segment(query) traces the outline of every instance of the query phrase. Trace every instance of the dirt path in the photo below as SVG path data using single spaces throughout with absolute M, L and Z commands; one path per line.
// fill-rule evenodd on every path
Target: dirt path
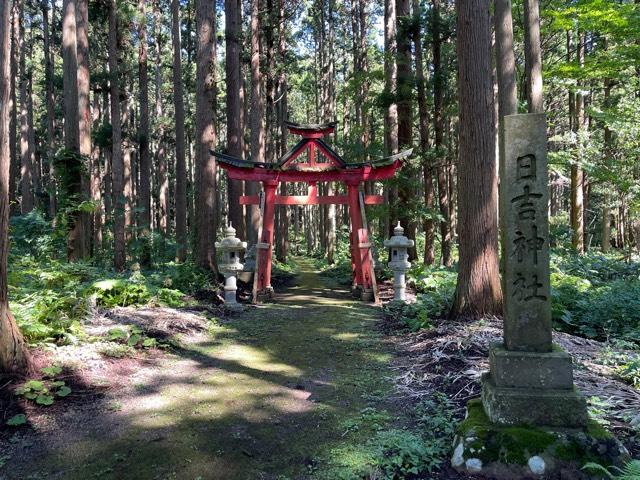
M 313 268 L 311 260 L 299 259 L 300 273 L 293 285 L 277 296 L 276 303 L 256 308 L 213 325 L 209 332 L 184 340 L 182 349 L 152 358 L 127 374 L 128 382 L 97 403 L 59 413 L 43 429 L 23 431 L 12 438 L 11 454 L 0 471 L 0 478 L 15 479 L 271 479 L 304 478 L 321 474 L 324 459 L 345 440 L 345 427 L 350 442 L 363 442 L 372 432 L 354 432 L 349 419 L 357 419 L 363 410 L 381 408 L 392 387 L 388 379 L 390 354 L 375 326 L 379 311 L 352 299 L 346 291 L 333 288 Z

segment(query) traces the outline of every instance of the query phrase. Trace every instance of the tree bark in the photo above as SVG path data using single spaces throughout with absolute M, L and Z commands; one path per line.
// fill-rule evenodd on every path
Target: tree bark
M 265 155 L 264 100 L 262 96 L 262 77 L 260 67 L 260 0 L 251 0 L 251 96 L 249 120 L 251 132 L 251 160 L 258 162 L 264 161 Z M 257 242 L 260 217 L 259 209 L 257 205 L 248 206 L 249 228 L 247 235 L 250 243 Z M 247 186 L 248 194 L 257 194 L 258 186 L 256 182 L 250 182 Z
M 574 131 L 577 137 L 577 143 L 578 157 L 577 162 L 572 165 L 571 170 L 571 212 L 570 212 L 572 232 L 572 246 L 580 254 L 584 253 L 584 173 L 580 164 L 582 157 L 582 144 L 581 133 L 585 126 L 584 97 L 583 93 L 578 93 L 575 97 L 575 117 L 573 121 Z M 577 50 L 578 61 L 581 66 L 584 62 L 584 40 L 583 36 L 579 36 Z
M 12 0 L 4 0 L 0 5 L 0 372 L 11 374 L 28 372 L 30 368 L 30 357 L 23 338 L 11 313 L 8 301 L 8 263 L 9 241 L 9 212 L 10 150 L 9 146 L 10 100 L 11 79 L 10 18 L 12 6 Z
M 441 21 L 440 16 L 441 0 L 433 0 L 432 12 L 433 52 L 433 77 L 434 99 L 433 119 L 434 125 L 434 146 L 436 151 L 438 198 L 440 214 L 442 218 L 440 222 L 441 250 L 441 263 L 449 268 L 453 262 L 451 255 L 451 237 L 449 225 L 450 219 L 450 210 L 447 183 L 447 172 L 444 155 L 444 143 L 443 98 L 446 79 L 441 62 Z
M 63 0 L 63 58 L 64 114 L 65 118 L 64 129 L 65 148 L 63 180 L 60 185 L 64 202 L 67 206 L 68 215 L 67 260 L 76 261 L 85 258 L 88 253 L 85 235 L 86 229 L 78 205 L 83 199 L 83 161 L 80 149 L 80 130 L 78 78 L 77 36 L 76 23 L 76 6 L 74 0 Z
M 496 71 L 498 90 L 498 154 L 500 178 L 503 178 L 505 164 L 503 139 L 504 135 L 503 128 L 505 115 L 512 115 L 517 113 L 517 101 L 516 64 L 514 50 L 512 8 L 511 0 L 495 0 L 494 20 L 495 24 L 495 41 Z M 503 242 L 500 243 L 501 258 L 504 262 L 506 251 Z M 501 232 L 503 228 L 501 224 Z
M 398 126 L 398 145 L 399 151 L 413 146 L 413 114 L 412 95 L 414 84 L 411 66 L 411 16 L 409 0 L 396 0 L 397 30 L 397 71 L 398 75 L 397 98 Z M 407 162 L 400 173 L 399 179 L 401 183 L 398 189 L 399 208 L 397 214 L 409 238 L 416 238 L 416 222 L 409 206 L 415 196 L 415 186 L 414 181 L 417 173 L 412 165 Z M 417 251 L 415 245 L 409 249 L 409 260 L 414 261 L 417 257 Z
M 385 75 L 385 94 L 387 105 L 385 112 L 385 143 L 387 155 L 392 155 L 398 152 L 398 107 L 396 97 L 397 93 L 398 71 L 398 67 L 396 62 L 397 50 L 397 25 L 396 4 L 395 0 L 385 0 L 385 57 L 385 63 L 384 67 Z
M 122 154 L 122 136 L 118 52 L 118 24 L 116 0 L 109 0 L 109 27 L 108 46 L 110 82 L 110 102 L 112 133 L 111 171 L 112 181 L 112 198 L 114 226 L 114 268 L 118 271 L 124 270 L 126 263 L 125 218 L 124 181 L 124 164 Z
M 32 170 L 29 136 L 28 109 L 28 74 L 26 70 L 26 58 L 25 25 L 24 4 L 21 0 L 19 3 L 19 25 L 17 39 L 18 39 L 19 59 L 19 79 L 20 101 L 20 155 L 21 159 L 20 163 L 21 167 L 21 213 L 25 215 L 34 209 L 34 198 L 31 174 Z
M 163 117 L 163 90 L 162 55 L 161 29 L 162 17 L 159 6 L 159 0 L 156 0 L 154 7 L 154 25 L 155 57 L 156 67 L 155 73 L 156 81 L 156 86 L 155 111 L 158 135 L 158 141 L 156 157 L 157 159 L 157 167 L 158 227 L 161 233 L 165 238 L 169 233 L 169 225 L 168 221 L 169 213 L 169 185 L 166 152 L 165 151 L 165 137 Z
M 20 30 L 22 5 L 22 0 L 14 0 L 11 12 L 11 62 L 11 85 L 10 89 L 11 107 L 11 118 L 9 128 L 9 146 L 10 150 L 9 185 L 9 197 L 11 204 L 10 210 L 13 214 L 19 210 L 17 200 L 17 181 L 19 173 L 18 142 L 17 136 L 18 120 L 18 99 L 16 93 L 16 81 L 20 74 L 19 67 L 20 47 L 21 39 Z
M 460 255 L 458 280 L 452 313 L 454 317 L 477 317 L 500 314 L 502 309 L 502 293 L 499 274 L 497 208 L 497 182 L 495 156 L 494 99 L 492 76 L 490 15 L 488 2 L 456 2 L 457 26 L 458 86 L 460 108 L 459 158 L 458 177 L 460 226 L 459 231 Z
M 92 164 L 94 160 L 90 160 L 92 155 L 92 122 L 90 100 L 89 40 L 88 35 L 89 25 L 88 0 L 75 0 L 77 9 L 76 14 L 78 71 L 77 72 L 79 121 L 79 137 L 80 153 L 84 158 L 92 177 L 82 173 L 81 180 L 82 200 L 90 199 L 95 200 L 98 196 L 94 189 L 95 182 L 93 176 L 95 169 Z M 91 250 L 92 236 L 92 227 L 95 223 L 95 216 L 88 213 L 79 214 L 82 232 L 83 255 L 88 257 Z
M 209 152 L 216 147 L 216 134 L 214 122 L 215 114 L 216 82 L 216 17 L 215 4 L 207 0 L 197 0 L 196 23 L 197 36 L 196 105 L 196 162 L 197 196 L 198 214 L 196 220 L 196 236 L 195 257 L 197 266 L 216 272 L 215 238 L 217 229 L 216 220 L 216 165 L 214 157 Z
M 225 0 L 225 32 L 226 52 L 225 65 L 227 90 L 226 107 L 227 139 L 227 150 L 228 154 L 238 158 L 243 158 L 242 111 L 243 107 L 241 97 L 242 81 L 240 58 L 241 54 L 241 41 L 240 0 Z M 243 238 L 245 234 L 243 209 L 238 203 L 243 190 L 242 181 L 228 179 L 227 189 L 228 193 L 229 219 L 236 229 L 238 238 Z
M 525 43 L 525 64 L 527 84 L 527 93 L 528 109 L 529 113 L 542 113 L 544 108 L 543 95 L 542 70 L 542 59 L 540 31 L 539 0 L 524 0 L 524 7 L 525 17 L 524 21 L 525 31 L 524 39 Z
M 55 110 L 54 87 L 54 66 L 55 56 L 53 55 L 51 30 L 49 26 L 49 0 L 42 0 L 41 8 L 43 20 L 43 35 L 45 63 L 45 91 L 46 113 L 46 156 L 45 160 L 49 167 L 48 178 L 49 204 L 49 215 L 53 218 L 56 214 L 56 188 L 54 160 L 55 152 Z
M 185 157 L 185 120 L 181 52 L 180 11 L 180 0 L 172 0 L 172 32 L 173 54 L 173 75 L 176 141 L 176 168 L 175 172 L 176 178 L 175 188 L 176 222 L 176 240 L 177 244 L 176 261 L 185 262 L 187 254 L 187 200 L 186 196 L 187 176 Z
M 417 26 L 414 31 L 415 65 L 416 76 L 417 98 L 419 117 L 420 154 L 422 157 L 424 200 L 426 209 L 430 212 L 433 208 L 434 204 L 433 173 L 432 165 L 428 158 L 429 142 L 429 123 L 426 93 L 426 87 L 422 42 L 422 13 L 419 0 L 413 0 L 413 16 Z M 435 260 L 434 244 L 435 234 L 435 224 L 429 215 L 423 222 L 425 234 L 425 248 L 423 260 L 424 265 L 432 265 Z
M 609 192 L 605 191 L 603 200 L 601 232 L 601 248 L 603 253 L 609 253 L 611 245 L 611 219 L 610 196 Z M 605 121 L 604 130 L 604 165 L 611 165 L 611 159 L 613 151 L 613 133 L 610 128 L 609 123 Z M 612 81 L 609 79 L 605 79 L 604 86 L 604 103 L 605 111 L 611 107 L 611 97 Z
M 140 169 L 140 189 L 138 197 L 139 228 L 142 245 L 140 260 L 141 265 L 147 267 L 151 265 L 151 172 L 150 149 L 149 145 L 150 139 L 149 112 L 148 73 L 148 67 L 147 20 L 144 0 L 138 0 L 138 25 L 139 49 L 138 64 L 139 86 L 140 118 L 138 141 L 139 141 Z

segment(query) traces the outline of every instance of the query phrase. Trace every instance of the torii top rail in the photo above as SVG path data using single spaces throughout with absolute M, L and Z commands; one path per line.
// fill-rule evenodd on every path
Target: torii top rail
M 262 182 L 264 190 L 264 202 L 262 216 L 262 227 L 256 251 L 256 270 L 254 294 L 254 303 L 260 295 L 271 294 L 271 262 L 273 246 L 275 205 L 298 205 L 349 204 L 351 227 L 350 241 L 353 273 L 353 287 L 361 291 L 363 299 L 371 299 L 377 294 L 374 290 L 375 280 L 367 229 L 363 222 L 363 205 L 384 204 L 384 197 L 380 195 L 361 195 L 359 188 L 362 182 L 384 180 L 392 177 L 413 150 L 408 150 L 390 157 L 365 163 L 348 163 L 322 139 L 335 131 L 336 122 L 320 125 L 303 125 L 287 122 L 289 133 L 302 136 L 301 140 L 275 164 L 240 159 L 218 152 L 212 152 L 231 179 L 238 180 Z M 344 182 L 347 186 L 347 195 L 317 196 L 317 185 L 319 181 L 330 181 Z M 280 182 L 305 182 L 309 184 L 308 194 L 303 196 L 275 195 Z M 240 205 L 260 205 L 260 196 L 241 196 Z M 300 156 L 307 151 L 306 161 Z

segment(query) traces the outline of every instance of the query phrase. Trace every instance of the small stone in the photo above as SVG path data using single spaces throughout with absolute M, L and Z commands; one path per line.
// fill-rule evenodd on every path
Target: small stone
M 469 472 L 479 472 L 483 469 L 482 468 L 483 465 L 481 460 L 477 458 L 471 458 L 466 461 L 465 464 L 466 467 Z
M 464 450 L 464 446 L 462 442 L 457 445 L 457 446 L 454 451 L 451 461 L 451 465 L 455 468 L 459 467 L 464 464 L 464 456 L 463 458 Z
M 546 465 L 544 460 L 538 456 L 532 456 L 528 461 L 528 465 L 531 472 L 537 475 L 541 475 L 544 474 Z

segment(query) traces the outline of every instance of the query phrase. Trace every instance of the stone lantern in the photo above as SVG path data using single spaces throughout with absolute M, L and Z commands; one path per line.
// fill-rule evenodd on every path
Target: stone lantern
M 408 259 L 408 248 L 414 247 L 414 241 L 407 238 L 404 234 L 404 230 L 398 221 L 398 225 L 394 229 L 394 235 L 389 239 L 384 241 L 384 246 L 391 250 L 391 260 L 388 265 L 390 269 L 394 272 L 394 300 L 406 301 L 406 283 L 405 276 L 411 265 Z
M 242 305 L 238 303 L 236 298 L 237 286 L 237 274 L 243 270 L 244 266 L 240 261 L 241 254 L 246 250 L 247 243 L 242 241 L 235 236 L 236 231 L 230 223 L 225 232 L 225 238 L 220 242 L 216 242 L 216 247 L 222 254 L 222 259 L 219 265 L 219 270 L 225 277 L 224 298 L 225 296 L 225 306 L 230 309 L 242 309 Z

